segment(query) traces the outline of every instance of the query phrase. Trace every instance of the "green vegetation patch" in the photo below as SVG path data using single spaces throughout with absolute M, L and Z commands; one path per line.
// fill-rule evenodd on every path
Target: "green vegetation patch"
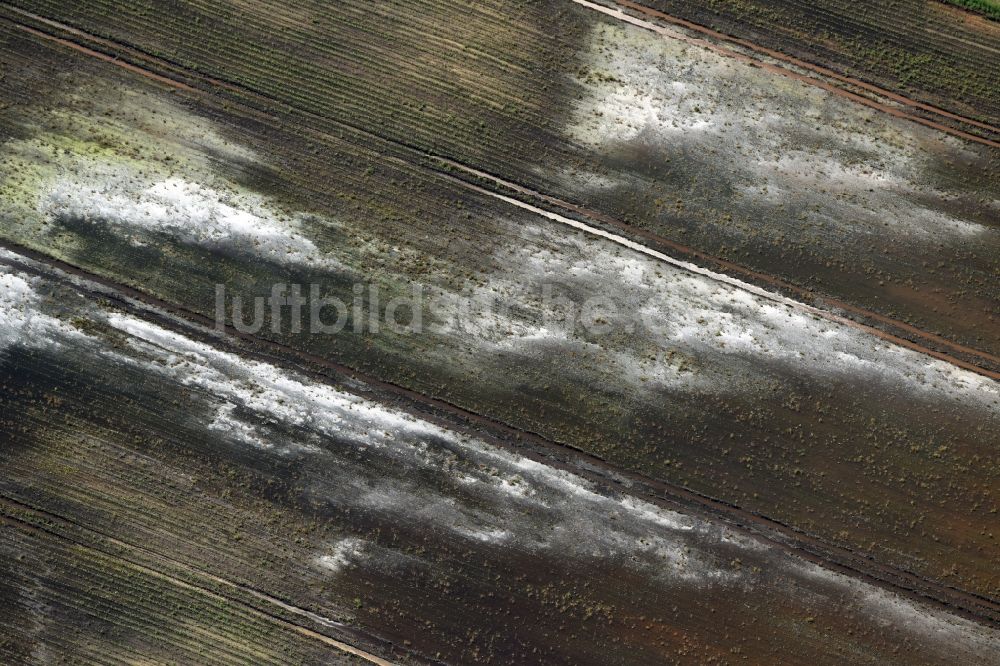
M 994 20 L 1000 20 L 1000 3 L 993 0 L 946 0 L 951 4 L 972 10 L 980 13 Z

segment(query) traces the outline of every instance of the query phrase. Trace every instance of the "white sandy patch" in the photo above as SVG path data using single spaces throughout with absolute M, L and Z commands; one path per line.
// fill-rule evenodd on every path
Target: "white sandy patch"
M 607 95 L 598 100 L 590 99 L 580 104 L 577 110 L 580 115 L 602 119 L 593 134 L 587 134 L 586 138 L 598 138 L 600 142 L 625 142 L 636 138 L 651 127 L 655 127 L 660 137 L 673 133 L 677 134 L 708 130 L 713 124 L 709 115 L 695 109 L 694 104 L 684 92 L 686 86 L 679 82 L 673 82 L 662 90 L 663 96 L 655 98 L 651 95 L 620 86 L 610 86 Z
M 4 347 L 17 342 L 22 339 L 24 330 L 36 316 L 33 308 L 36 298 L 34 291 L 28 281 L 20 275 L 5 272 L 0 274 L 0 344 Z
M 108 226 L 119 233 L 128 234 L 132 243 L 143 244 L 150 241 L 147 231 L 166 234 L 181 242 L 225 253 L 244 254 L 279 263 L 293 264 L 328 270 L 341 270 L 343 265 L 323 253 L 300 230 L 301 220 L 296 217 L 280 214 L 258 195 L 219 190 L 178 178 L 172 178 L 147 184 L 136 174 L 122 168 L 105 170 L 102 177 L 65 178 L 54 183 L 39 202 L 39 210 L 49 220 L 67 216 L 99 226 Z
M 107 323 L 133 337 L 131 345 L 148 369 L 204 392 L 221 403 L 207 428 L 224 431 L 241 443 L 276 452 L 294 450 L 336 459 L 345 443 L 363 450 L 386 469 L 410 470 L 401 481 L 363 481 L 350 471 L 357 462 L 324 465 L 324 469 L 343 469 L 344 479 L 331 480 L 324 486 L 341 501 L 370 510 L 397 513 L 406 518 L 480 543 L 509 543 L 532 550 L 552 550 L 581 557 L 616 557 L 668 578 L 696 583 L 711 581 L 738 582 L 733 573 L 686 549 L 687 535 L 697 532 L 700 539 L 728 543 L 734 538 L 728 531 L 637 500 L 605 496 L 583 478 L 456 433 L 325 385 L 317 384 L 268 364 L 245 360 L 130 316 L 111 313 Z M 482 499 L 471 506 L 408 477 L 417 469 L 453 481 L 457 487 L 470 488 Z M 333 568 L 342 567 L 352 551 L 341 549 L 327 555 L 324 565 Z M 266 427 L 268 422 L 296 426 L 306 441 Z M 517 506 L 538 513 L 537 521 L 516 519 Z M 252 422 L 240 414 L 254 414 Z
M 68 323 L 43 312 L 41 308 L 42 298 L 35 292 L 38 279 L 23 273 L 15 272 L 0 265 L 0 352 L 15 344 L 33 348 L 57 348 L 71 340 L 83 340 L 86 335 Z
M 336 574 L 341 572 L 363 557 L 366 545 L 364 540 L 353 538 L 348 538 L 337 542 L 329 553 L 318 556 L 316 562 L 318 566 L 331 573 Z
M 606 154 L 632 143 L 651 146 L 665 156 L 684 147 L 716 164 L 698 179 L 725 179 L 725 185 L 743 193 L 748 201 L 774 206 L 791 205 L 814 211 L 809 221 L 822 225 L 834 239 L 846 233 L 869 235 L 889 232 L 926 241 L 954 242 L 996 232 L 972 220 L 959 219 L 925 206 L 916 199 L 933 188 L 920 173 L 929 156 L 922 140 L 924 129 L 901 123 L 812 86 L 735 61 L 708 50 L 630 26 L 600 24 L 594 30 L 581 83 L 587 92 L 576 105 L 567 133 L 574 140 Z M 592 193 L 613 189 L 617 177 L 619 188 L 642 188 L 629 172 L 565 176 L 567 184 Z M 760 225 L 758 233 L 776 233 L 774 223 Z M 690 163 L 686 169 L 703 168 Z
M 85 81 L 79 89 L 67 92 L 65 105 L 28 110 L 19 116 L 23 132 L 0 145 L 10 176 L 0 181 L 3 196 L 0 206 L 19 235 L 38 236 L 53 248 L 77 246 L 62 230 L 62 223 L 85 223 L 110 232 L 136 246 L 183 244 L 201 247 L 213 252 L 325 271 L 343 271 L 343 265 L 328 252 L 321 251 L 309 236 L 309 224 L 336 226 L 337 221 L 288 209 L 276 200 L 240 186 L 236 174 L 249 167 L 268 168 L 252 148 L 224 137 L 222 127 L 168 101 L 126 89 L 93 91 Z
M 275 448 L 273 444 L 261 429 L 234 416 L 234 412 L 237 407 L 234 403 L 226 403 L 218 408 L 214 418 L 208 425 L 208 430 L 213 430 L 238 441 L 261 449 L 270 449 Z
M 485 543 L 494 544 L 501 544 L 509 540 L 512 535 L 509 530 L 501 529 L 471 529 L 458 527 L 456 531 L 468 538 Z
M 172 377 L 184 384 L 204 389 L 224 401 L 223 409 L 216 417 L 216 428 L 223 424 L 233 430 L 234 405 L 287 425 L 311 430 L 321 435 L 352 439 L 373 446 L 384 446 L 403 436 L 410 438 L 428 435 L 448 437 L 446 432 L 434 426 L 325 385 L 316 384 L 294 376 L 268 364 L 246 360 L 131 316 L 113 313 L 108 316 L 108 323 L 130 335 L 137 349 L 162 361 L 149 363 L 148 368 Z M 242 434 L 254 433 L 253 425 L 248 423 Z
M 454 312 L 474 312 L 457 318 L 472 323 L 435 330 L 436 334 L 461 335 L 463 346 L 474 341 L 476 353 L 516 353 L 543 363 L 552 358 L 589 360 L 591 368 L 609 382 L 690 391 L 743 392 L 757 388 L 762 375 L 753 368 L 763 362 L 780 364 L 797 373 L 833 375 L 843 379 L 870 377 L 898 386 L 899 392 L 917 392 L 957 403 L 973 401 L 1000 412 L 1000 385 L 991 379 L 884 340 L 848 324 L 827 318 L 813 308 L 733 279 L 676 261 L 668 263 L 629 246 L 621 247 L 599 237 L 523 222 L 510 225 L 519 241 L 495 251 L 500 270 L 491 275 L 487 286 L 471 285 L 465 293 L 440 301 Z M 589 316 L 605 313 L 603 328 L 591 329 L 584 303 L 595 305 Z M 501 306 L 515 302 L 516 308 Z

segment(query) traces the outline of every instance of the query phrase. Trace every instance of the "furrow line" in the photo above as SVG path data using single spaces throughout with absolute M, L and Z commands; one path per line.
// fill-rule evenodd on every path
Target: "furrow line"
M 348 366 L 248 333 L 243 333 L 228 325 L 220 332 L 210 318 L 25 247 L 0 241 L 0 248 L 23 257 L 22 268 L 57 280 L 86 295 L 97 295 L 155 323 L 194 337 L 219 349 L 300 372 L 311 379 L 343 388 L 346 380 L 353 382 L 348 389 L 443 427 L 489 439 L 494 444 L 541 463 L 576 474 L 627 495 L 635 496 L 659 505 L 707 516 L 772 542 L 782 550 L 823 567 L 936 606 L 985 625 L 1000 627 L 1000 602 L 929 579 L 903 569 L 878 564 L 870 555 L 830 544 L 806 532 L 725 501 L 639 473 L 621 469 L 597 455 L 454 404 L 369 375 Z
M 0 516 L 24 529 L 37 530 L 54 537 L 127 563 L 155 577 L 168 581 L 174 585 L 227 603 L 236 605 L 339 650 L 359 657 L 379 666 L 392 666 L 392 662 L 333 638 L 239 600 L 176 577 L 128 558 L 113 554 L 87 543 L 70 537 L 55 530 L 35 525 L 0 509 Z M 220 585 L 246 593 L 268 604 L 276 606 L 287 612 L 307 618 L 321 625 L 331 627 L 345 627 L 341 623 L 337 623 L 253 589 L 207 572 L 147 548 L 122 541 L 89 527 L 48 511 L 34 507 L 6 494 L 0 494 L 0 508 L 5 504 L 43 516 L 49 520 L 63 523 L 83 531 L 88 532 L 125 550 L 137 550 Z
M 221 88 L 327 123 L 332 123 L 360 134 L 408 151 L 416 157 L 418 161 L 381 155 L 404 165 L 495 197 L 509 204 L 538 213 L 552 221 L 567 223 L 589 233 L 594 233 L 683 269 L 701 274 L 769 299 L 806 310 L 811 314 L 864 330 L 886 340 L 993 379 L 1000 379 L 1000 357 L 964 346 L 895 319 L 824 295 L 821 300 L 835 309 L 851 313 L 865 320 L 876 322 L 972 358 L 977 362 L 972 362 L 816 306 L 801 303 L 722 273 L 718 273 L 672 257 L 622 236 L 610 235 L 603 231 L 568 219 L 519 199 L 477 185 L 426 163 L 430 161 L 464 173 L 502 188 L 615 227 L 633 236 L 638 236 L 670 250 L 714 265 L 719 268 L 803 297 L 813 297 L 809 292 L 777 278 L 679 244 L 652 233 L 479 170 L 449 158 L 431 153 L 409 144 L 386 137 L 365 128 L 317 114 L 227 81 L 200 75 L 175 64 L 58 22 L 0 3 L 4 7 L 55 28 L 111 49 L 123 49 L 157 66 L 184 74 L 213 88 Z M 101 59 L 185 92 L 212 97 L 211 92 L 112 56 L 8 18 L 16 26 L 34 35 Z M 571 1 L 656 32 L 705 45 L 712 44 L 636 18 L 616 10 L 584 0 Z M 321 140 L 328 141 L 326 132 L 299 123 L 299 127 Z M 272 121 L 282 120 L 268 111 L 251 107 L 243 107 Z M 894 114 L 902 112 L 856 95 L 862 101 Z M 727 54 L 751 61 L 763 67 L 767 64 L 726 49 Z M 784 68 L 772 65 L 776 70 L 789 75 L 800 76 Z M 823 84 L 809 77 L 801 76 L 811 83 Z M 830 84 L 825 84 L 835 91 L 847 92 Z

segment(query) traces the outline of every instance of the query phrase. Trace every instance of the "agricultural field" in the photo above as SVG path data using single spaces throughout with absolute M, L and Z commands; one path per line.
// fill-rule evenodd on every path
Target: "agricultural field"
M 1000 18 L 1000 5 L 994 0 L 892 0 L 888 2 L 858 4 L 841 0 L 824 0 L 808 3 L 791 0 L 743 0 L 737 1 L 645 0 L 638 4 L 783 52 L 870 83 L 875 83 L 942 109 L 995 126 L 1000 118 L 1000 74 L 986 63 L 996 62 L 1000 25 L 994 19 Z M 973 8 L 983 16 L 951 7 L 949 3 Z
M 555 199 L 562 207 L 623 226 L 628 236 L 680 251 L 750 281 L 762 280 L 801 299 L 822 299 L 858 318 L 923 341 L 941 351 L 1000 369 L 1000 339 L 996 332 L 996 203 L 1000 186 L 995 151 L 971 140 L 957 142 L 941 131 L 953 119 L 934 115 L 933 130 L 894 118 L 893 113 L 925 121 L 923 109 L 900 103 L 891 91 L 875 92 L 765 59 L 762 67 L 750 66 L 742 49 L 646 16 L 580 0 L 551 3 L 483 3 L 419 2 L 373 10 L 369 3 L 170 3 L 121 5 L 107 0 L 65 7 L 55 2 L 17 3 L 24 11 L 6 10 L 11 19 L 84 42 L 95 49 L 258 108 L 290 110 L 303 124 L 331 133 L 361 130 L 411 151 L 411 156 L 475 179 L 469 169 L 487 174 L 487 186 L 504 192 L 511 183 Z M 998 75 L 990 54 L 970 48 L 965 83 Z M 1000 135 L 990 129 L 993 115 L 956 133 L 997 146 Z M 978 41 L 996 44 L 1000 27 L 987 22 Z M 53 19 L 87 30 L 86 37 L 52 24 Z M 980 100 L 978 110 L 997 109 L 996 100 Z M 995 94 L 1000 85 L 992 79 L 979 87 Z M 869 240 L 890 237 L 883 247 Z M 210 36 L 194 40 L 186 31 Z
M 531 2 L 50 2 L 0 3 L 0 570 L 0 662 L 217 663 L 1000 663 L 1000 513 L 1000 198 L 994 69 L 972 63 L 1000 45 L 997 24 L 938 2 L 848 12 L 841 3 Z M 300 289 L 299 306 L 267 300 Z
M 191 663 L 357 663 L 389 658 L 395 663 L 456 663 L 635 664 L 736 658 L 759 663 L 783 658 L 836 665 L 855 655 L 930 664 L 958 656 L 972 663 L 998 663 L 1000 633 L 936 607 L 795 556 L 782 543 L 738 529 L 722 519 L 644 499 L 612 477 L 595 481 L 586 461 L 567 454 L 560 462 L 527 444 L 466 425 L 348 377 L 302 373 L 271 364 L 247 348 L 222 348 L 209 329 L 182 323 L 120 295 L 122 307 L 106 306 L 111 293 L 79 277 L 9 252 L 0 257 L 3 393 L 0 567 L 5 571 L 0 619 L 8 631 L 0 650 L 10 661 L 72 657 L 110 663 L 149 656 Z
M 995 20 L 1000 20 L 1000 4 L 994 0 L 949 0 L 952 4 L 969 9 L 973 10 Z

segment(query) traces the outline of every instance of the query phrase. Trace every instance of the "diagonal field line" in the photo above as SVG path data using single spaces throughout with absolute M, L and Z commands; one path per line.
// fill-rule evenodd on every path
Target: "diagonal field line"
M 828 320 L 854 327 L 894 344 L 899 345 L 995 380 L 1000 379 L 1000 372 L 961 359 L 823 309 L 800 302 L 724 274 L 702 268 L 690 262 L 679 260 L 622 236 L 612 234 L 476 185 L 433 168 L 395 157 L 395 161 L 541 215 L 550 220 L 574 226 L 580 230 L 598 235 L 652 257 L 768 299 Z M 833 85 L 770 63 L 766 63 L 699 38 L 628 15 L 624 11 L 593 3 L 588 0 L 569 0 L 575 3 L 664 36 L 707 47 L 733 57 L 847 96 L 879 110 L 926 124 L 930 122 L 846 91 Z M 310 112 L 272 98 L 265 94 L 214 79 L 180 68 L 213 86 L 222 86 L 324 121 L 328 121 L 406 149 L 415 153 L 521 193 L 541 198 L 562 208 L 573 207 L 550 196 L 533 192 L 495 176 L 393 139 L 384 137 L 370 130 Z M 8 19 L 15 26 L 40 38 L 47 39 L 181 90 L 211 98 L 210 92 L 164 76 L 146 68 L 111 57 L 77 43 Z M 971 349 L 884 316 L 838 302 L 838 308 L 851 310 L 864 317 L 875 319 L 961 352 L 1000 364 L 1000 358 L 983 351 Z M 117 43 L 97 37 L 71 26 L 1 3 L 12 11 L 78 37 L 90 39 L 111 48 L 121 47 Z M 325 132 L 299 124 L 324 141 L 328 136 Z M 746 275 L 753 276 L 753 271 L 738 265 L 730 267 Z M 142 52 L 136 52 L 141 56 L 150 57 L 160 65 L 167 64 Z M 621 0 L 620 4 L 644 8 L 627 0 Z M 702 255 L 718 264 L 723 262 L 708 255 Z M 941 126 L 935 128 L 954 133 L 949 127 Z M 269 114 L 249 107 L 252 112 Z M 587 217 L 594 217 L 586 211 L 580 211 Z
M 635 26 L 652 31 L 664 37 L 683 41 L 787 77 L 807 83 L 866 106 L 921 125 L 995 148 L 1000 148 L 1000 142 L 936 122 L 907 112 L 898 107 L 857 94 L 819 78 L 802 74 L 785 66 L 753 57 L 717 42 L 732 44 L 793 67 L 869 91 L 883 99 L 899 105 L 913 108 L 997 134 L 1000 128 L 918 101 L 851 77 L 845 76 L 827 68 L 809 63 L 768 48 L 762 47 L 746 40 L 733 37 L 645 6 L 631 0 L 608 0 L 617 6 L 611 7 L 586 0 L 569 0 L 574 3 Z M 704 34 L 713 40 L 692 36 L 679 30 L 641 19 L 627 13 L 619 7 L 628 8 L 650 17 L 667 21 L 684 29 Z
M 481 190 L 492 196 L 496 196 L 510 204 L 517 206 L 521 206 L 522 203 L 525 206 L 529 206 L 528 210 L 536 208 L 518 200 L 495 193 L 488 190 Z M 80 48 L 80 46 L 68 40 L 62 40 L 51 35 L 37 31 L 31 31 L 37 34 L 37 36 L 52 40 L 53 39 L 66 46 L 70 46 L 72 48 Z M 668 262 L 683 268 L 686 270 L 688 265 L 694 266 L 698 267 L 696 265 L 674 259 L 662 253 L 658 253 L 649 256 L 654 256 L 658 259 L 662 258 L 655 255 L 662 255 Z M 471 187 L 478 189 L 482 189 L 475 186 L 460 179 L 456 179 L 446 174 L 443 174 L 432 169 L 426 169 L 432 173 L 438 173 L 438 175 L 455 180 L 457 182 L 459 182 L 466 186 Z M 548 219 L 558 222 L 562 223 L 562 219 L 555 219 L 551 217 L 547 212 L 541 209 L 537 209 L 542 215 Z M 721 277 L 726 278 L 742 285 L 739 280 L 734 280 L 727 276 L 710 271 L 706 271 L 706 275 L 718 275 Z M 636 243 L 639 247 L 644 249 L 639 251 L 644 254 L 648 254 L 656 251 L 645 247 L 640 244 Z M 599 234 L 606 237 L 611 236 L 627 241 L 629 240 L 623 237 L 619 237 L 614 234 L 607 234 L 607 232 L 603 232 Z M 148 76 L 156 77 L 156 75 L 152 72 L 146 70 L 142 70 L 138 73 Z M 112 64 L 117 64 L 124 67 L 129 64 L 115 59 L 111 60 Z M 95 54 L 101 56 L 105 55 L 87 49 L 83 52 L 90 54 Z M 211 95 L 211 93 L 205 93 L 207 92 L 198 88 L 195 92 L 206 95 Z M 408 162 L 406 163 L 415 168 L 426 168 Z M 826 313 L 822 310 L 816 310 L 822 316 L 826 316 Z M 265 96 L 254 93 L 251 91 L 246 91 L 259 96 L 257 97 L 266 98 Z M 359 130 L 370 134 L 375 136 L 379 136 L 377 134 L 371 133 L 364 130 Z M 428 157 L 435 157 L 428 153 L 421 153 Z M 574 223 L 576 222 L 568 218 L 563 218 L 569 222 Z M 954 363 L 954 360 L 949 357 L 946 357 L 946 361 L 947 360 Z M 582 223 L 577 223 L 584 227 L 593 228 L 588 225 L 582 225 Z M 851 320 L 847 320 L 847 323 L 855 324 Z M 765 290 L 760 290 L 768 294 L 772 293 Z M 927 350 L 921 349 L 920 350 L 927 354 Z M 351 126 L 344 123 L 339 123 L 345 126 Z M 600 229 L 594 229 L 594 231 L 600 232 Z M 780 295 L 776 294 L 772 295 L 777 296 L 780 298 Z M 172 85 L 176 87 L 176 81 Z M 563 216 L 555 216 L 558 218 L 562 218 Z M 617 242 L 610 238 L 609 239 L 613 242 Z M 27 29 L 24 25 L 20 27 Z M 397 142 L 394 142 L 400 145 L 404 145 Z M 798 303 L 795 301 L 790 301 L 793 303 Z M 131 69 L 131 67 L 127 67 L 127 69 Z M 741 290 L 744 286 L 740 286 Z M 799 304 L 808 307 L 804 304 Z M 107 59 L 105 56 L 103 59 Z M 337 122 L 336 120 L 331 122 Z M 306 129 L 310 129 L 307 126 Z M 315 131 L 314 129 L 309 131 Z M 301 110 L 297 110 L 301 112 Z
M 693 263 L 675 258 L 627 238 L 544 209 L 512 197 L 466 182 L 466 187 L 551 220 L 594 236 L 600 237 L 627 248 L 684 270 L 753 294 L 762 298 L 829 321 L 854 328 L 898 346 L 901 346 L 995 380 L 1000 380 L 1000 373 L 928 348 L 877 328 L 790 298 L 725 274 L 716 272 Z M 482 177 L 494 178 L 486 174 L 472 172 Z
M 50 520 L 54 519 L 91 533 L 127 551 L 141 551 L 181 568 L 197 576 L 205 578 L 225 587 L 241 590 L 268 604 L 276 606 L 288 612 L 305 617 L 323 626 L 344 626 L 309 611 L 286 603 L 271 596 L 240 584 L 207 572 L 146 547 L 131 544 L 59 515 L 34 507 L 6 494 L 0 494 L 0 520 L 5 519 L 16 523 L 24 529 L 37 530 L 87 549 L 100 553 L 104 556 L 126 562 L 150 575 L 167 581 L 176 586 L 228 603 L 234 604 L 313 639 L 317 640 L 346 653 L 354 655 L 378 666 L 394 666 L 392 662 L 343 642 L 266 612 L 240 601 L 181 579 L 123 556 L 115 555 L 95 546 L 84 543 L 48 528 L 36 525 L 3 511 L 3 504 L 8 503 L 31 512 L 42 514 Z
M 188 335 L 195 332 L 203 341 L 225 351 L 300 372 L 317 381 L 339 387 L 338 378 L 347 378 L 407 402 L 406 412 L 446 428 L 456 428 L 455 416 L 477 437 L 489 436 L 496 445 L 543 464 L 568 471 L 626 494 L 672 508 L 724 521 L 735 529 L 745 530 L 788 552 L 826 568 L 923 601 L 930 601 L 981 624 L 1000 627 L 1000 606 L 990 598 L 941 584 L 904 569 L 878 565 L 870 555 L 848 549 L 831 547 L 808 533 L 742 507 L 639 472 L 624 471 L 598 455 L 457 405 L 393 384 L 342 365 L 230 327 L 220 334 L 210 318 L 161 301 L 153 297 L 25 247 L 9 247 L 0 239 L 0 263 L 9 262 L 52 277 L 90 297 L 97 293 L 146 319 Z M 522 439 L 538 446 L 535 450 L 522 448 Z M 513 446 L 504 436 L 512 436 L 518 444 Z M 444 417 L 432 413 L 440 409 Z M 356 384 L 347 391 L 357 392 Z M 250 342 L 254 349 L 241 345 Z

